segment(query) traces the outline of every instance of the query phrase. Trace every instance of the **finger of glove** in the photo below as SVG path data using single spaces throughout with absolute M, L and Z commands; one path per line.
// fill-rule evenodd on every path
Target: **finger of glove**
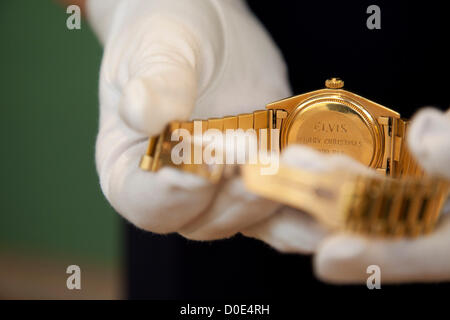
M 304 253 L 308 254 L 314 252 L 318 244 L 325 236 L 329 231 L 321 225 L 309 214 L 292 208 L 286 208 L 273 214 L 266 219 L 244 230 L 242 233 L 247 236 L 257 238 L 267 243 L 279 251 L 293 253 Z M 281 160 L 282 165 L 286 165 L 310 171 L 319 172 L 327 172 L 335 170 L 343 169 L 366 174 L 373 174 L 367 168 L 348 157 L 337 155 L 331 156 L 327 156 L 308 147 L 297 145 L 291 145 L 283 152 Z
M 418 112 L 414 117 L 407 136 L 408 145 L 415 158 L 427 172 L 443 176 L 450 179 L 450 112 L 445 113 L 436 109 L 427 108 Z
M 187 120 L 192 112 L 197 98 L 197 83 L 198 72 L 196 63 L 197 59 L 197 46 L 191 33 L 179 21 L 174 21 L 167 17 L 146 17 L 141 21 L 137 21 L 114 41 L 116 46 L 122 46 L 124 50 L 109 50 L 110 46 L 106 49 L 107 54 L 104 59 L 106 72 L 111 74 L 121 95 L 118 111 L 125 123 L 135 130 L 150 136 L 160 133 L 169 122 L 176 120 Z
M 223 182 L 214 200 L 204 213 L 180 230 L 180 233 L 187 238 L 195 240 L 211 240 L 230 237 L 249 226 L 259 222 L 275 212 L 280 206 L 279 204 L 259 197 L 246 191 L 241 179 L 237 177 L 233 177 Z
M 301 211 L 288 207 L 284 207 L 266 219 L 242 231 L 243 235 L 261 240 L 278 250 L 285 253 L 291 253 L 310 254 L 314 252 L 320 242 L 327 234 L 328 230 L 319 224 L 310 216 Z
M 150 231 L 161 233 L 166 233 L 175 231 L 204 211 L 213 197 L 216 188 L 202 178 L 170 168 L 164 168 L 156 173 L 144 171 L 139 168 L 139 162 L 146 149 L 148 140 L 127 127 L 115 113 L 103 112 L 99 134 L 97 138 L 96 159 L 102 191 L 113 207 L 124 217 L 140 228 Z
M 343 171 L 354 172 L 359 174 L 370 175 L 374 174 L 374 171 L 346 155 L 339 154 L 327 155 L 306 146 L 298 145 L 292 145 L 283 151 L 281 158 L 281 163 L 285 165 L 297 168 L 314 172 L 324 172 Z
M 450 223 L 450 215 L 446 214 L 443 218 L 438 228 L 432 234 L 415 239 L 375 239 L 347 234 L 339 234 L 328 238 L 322 242 L 315 257 L 314 266 L 316 275 L 324 281 L 334 283 L 365 283 L 370 274 L 367 273 L 367 268 L 372 265 L 379 266 L 381 273 L 381 283 L 424 282 L 450 280 Z

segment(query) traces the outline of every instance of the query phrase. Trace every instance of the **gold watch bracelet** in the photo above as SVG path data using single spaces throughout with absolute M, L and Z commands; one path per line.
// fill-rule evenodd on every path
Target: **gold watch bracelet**
M 407 236 L 412 237 L 427 233 L 433 230 L 449 192 L 449 182 L 442 178 L 426 175 L 409 152 L 405 140 L 408 122 L 400 119 L 396 119 L 394 140 L 396 143 L 392 145 L 390 167 L 387 171 L 391 174 L 386 176 L 378 175 L 370 176 L 344 172 L 317 173 L 288 167 L 282 165 L 275 175 L 261 175 L 261 165 L 243 165 L 241 171 L 244 182 L 249 190 L 262 196 L 308 212 L 319 221 L 330 228 L 377 236 Z M 195 121 L 201 121 L 203 132 L 209 129 L 217 129 L 223 132 L 228 129 L 253 129 L 257 131 L 274 127 L 272 110 L 261 110 L 253 113 L 221 118 L 171 123 L 160 135 L 150 138 L 146 154 L 142 157 L 140 166 L 143 170 L 156 171 L 165 166 L 170 166 L 205 177 L 213 182 L 220 181 L 225 165 L 183 164 L 175 165 L 171 159 L 171 150 L 178 141 L 171 141 L 171 135 L 174 130 L 181 128 L 194 135 Z M 270 130 L 267 136 L 267 145 L 270 146 Z

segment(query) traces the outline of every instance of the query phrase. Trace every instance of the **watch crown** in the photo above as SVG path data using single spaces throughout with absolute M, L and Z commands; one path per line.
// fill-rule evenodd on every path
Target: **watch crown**
M 344 87 L 344 81 L 339 78 L 330 78 L 332 79 L 328 79 L 325 81 L 325 85 L 327 88 L 334 89 L 339 89 Z

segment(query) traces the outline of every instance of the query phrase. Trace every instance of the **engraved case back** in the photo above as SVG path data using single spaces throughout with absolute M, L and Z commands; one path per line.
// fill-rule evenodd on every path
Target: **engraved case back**
M 290 114 L 282 131 L 281 146 L 283 148 L 290 144 L 301 144 L 309 146 L 321 152 L 331 154 L 341 153 L 349 156 L 368 166 L 375 167 L 379 161 L 381 148 L 381 137 L 380 130 L 377 123 L 370 114 L 364 108 L 354 101 L 345 97 L 338 95 L 324 95 L 309 99 L 298 105 L 294 111 Z

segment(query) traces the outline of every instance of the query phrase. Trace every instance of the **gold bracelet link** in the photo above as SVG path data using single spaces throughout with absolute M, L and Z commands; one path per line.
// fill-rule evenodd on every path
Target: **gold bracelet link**
M 260 139 L 259 129 L 267 129 L 267 146 L 270 147 L 270 138 L 271 110 L 259 110 L 249 114 L 242 114 L 238 116 L 232 116 L 221 118 L 212 118 L 205 120 L 181 121 L 175 121 L 169 124 L 161 135 L 155 136 L 150 138 L 147 150 L 140 163 L 140 168 L 149 171 L 156 171 L 164 166 L 170 166 L 175 167 L 181 170 L 190 172 L 197 173 L 208 178 L 209 171 L 204 169 L 202 165 L 194 164 L 194 153 L 191 151 L 191 164 L 186 164 L 174 165 L 171 159 L 171 150 L 178 141 L 171 141 L 171 134 L 177 129 L 185 129 L 194 137 L 194 127 L 195 123 L 200 121 L 202 125 L 202 133 L 209 129 L 216 129 L 224 133 L 228 129 L 241 129 L 245 130 L 254 129 L 257 131 L 258 142 Z M 194 145 L 194 140 L 190 142 Z
M 409 121 L 400 118 L 397 122 L 397 132 L 395 136 L 399 142 L 401 143 L 397 142 L 398 147 L 396 150 L 394 158 L 396 168 L 394 177 L 399 178 L 409 176 L 420 177 L 424 176 L 424 172 L 417 162 L 414 159 L 407 145 L 406 136 L 407 130 L 409 125 Z
M 439 213 L 448 194 L 450 184 L 440 178 L 425 177 L 421 179 L 406 178 L 402 179 L 357 177 L 346 194 L 344 213 L 346 217 L 346 229 L 360 233 L 383 236 L 407 236 L 414 237 L 431 231 L 438 219 Z

